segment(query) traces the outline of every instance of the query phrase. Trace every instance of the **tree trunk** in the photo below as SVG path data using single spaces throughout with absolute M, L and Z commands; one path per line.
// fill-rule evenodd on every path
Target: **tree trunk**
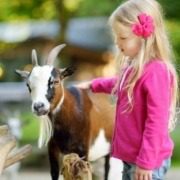
M 57 41 L 61 44 L 61 43 L 65 43 L 66 41 L 66 33 L 69 19 L 69 15 L 70 15 L 67 9 L 64 7 L 63 0 L 55 0 L 55 5 L 57 10 L 59 25 L 60 23 L 60 33 Z

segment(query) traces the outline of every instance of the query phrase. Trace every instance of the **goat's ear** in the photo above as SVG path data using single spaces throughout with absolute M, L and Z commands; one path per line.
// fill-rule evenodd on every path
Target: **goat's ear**
M 28 75 L 29 77 L 30 72 L 27 71 L 15 70 L 15 73 L 22 77 L 23 79 L 27 79 Z
M 67 67 L 69 68 L 61 69 L 60 70 L 60 78 L 63 79 L 68 76 L 72 75 L 76 69 L 75 67 Z

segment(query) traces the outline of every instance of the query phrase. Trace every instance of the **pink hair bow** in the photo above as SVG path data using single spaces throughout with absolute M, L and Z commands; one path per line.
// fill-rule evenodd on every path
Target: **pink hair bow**
M 147 15 L 148 14 L 142 13 L 139 16 L 138 14 L 138 18 L 139 22 L 132 25 L 132 29 L 133 33 L 137 35 L 138 36 L 142 36 L 140 37 L 146 38 L 150 36 L 154 31 L 154 26 L 152 17 Z

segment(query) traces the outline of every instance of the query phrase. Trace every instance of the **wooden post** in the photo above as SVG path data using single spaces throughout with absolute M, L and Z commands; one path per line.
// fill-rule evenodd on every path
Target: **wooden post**
M 8 126 L 4 125 L 2 126 L 0 126 L 0 175 L 1 175 L 3 170 L 7 167 L 8 167 L 13 164 L 23 159 L 31 153 L 32 149 L 31 145 L 27 145 L 19 149 L 18 149 L 12 153 L 10 152 L 15 148 L 16 144 L 16 140 L 12 134 L 10 132 L 8 128 Z
M 9 132 L 8 127 L 7 125 L 3 125 L 1 126 L 0 127 L 0 136 L 2 136 L 6 134 L 8 134 L 8 130 Z

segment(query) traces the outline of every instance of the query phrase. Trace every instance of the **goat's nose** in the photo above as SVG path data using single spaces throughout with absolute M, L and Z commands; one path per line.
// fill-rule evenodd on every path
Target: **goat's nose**
M 36 103 L 34 105 L 34 110 L 38 111 L 39 110 L 44 107 L 44 103 L 40 102 Z

